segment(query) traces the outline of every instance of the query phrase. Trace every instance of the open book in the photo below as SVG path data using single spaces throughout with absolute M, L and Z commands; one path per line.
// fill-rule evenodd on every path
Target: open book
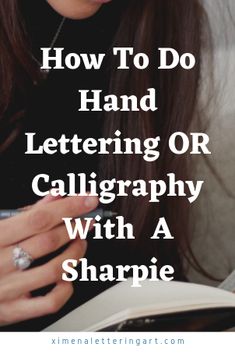
M 71 312 L 61 319 L 44 330 L 47 331 L 172 331 L 186 331 L 223 330 L 235 326 L 235 294 L 220 289 L 207 286 L 180 282 L 162 282 L 164 281 L 152 282 L 149 280 L 142 282 L 142 287 L 138 288 L 132 288 L 130 279 L 112 287 Z

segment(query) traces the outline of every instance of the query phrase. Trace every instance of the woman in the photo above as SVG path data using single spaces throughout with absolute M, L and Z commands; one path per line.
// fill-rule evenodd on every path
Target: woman
M 0 221 L 0 325 L 19 323 L 5 330 L 40 330 L 73 308 L 97 294 L 111 284 L 90 282 L 71 285 L 61 281 L 61 264 L 63 259 L 83 257 L 87 249 L 86 257 L 95 265 L 108 264 L 147 264 L 151 256 L 156 256 L 160 264 L 168 262 L 174 266 L 176 279 L 185 279 L 183 261 L 190 250 L 188 236 L 188 201 L 181 198 L 170 199 L 162 198 L 160 204 L 149 203 L 145 198 L 139 199 L 124 198 L 111 207 L 135 226 L 136 242 L 96 241 L 89 238 L 87 247 L 86 241 L 77 240 L 69 243 L 65 228 L 61 223 L 61 218 L 67 216 L 75 217 L 96 208 L 98 200 L 92 197 L 46 198 L 38 202 L 31 189 L 32 177 L 39 173 L 46 173 L 62 180 L 68 171 L 84 172 L 88 174 L 96 171 L 100 180 L 114 176 L 120 179 L 164 179 L 169 171 L 175 173 L 178 179 L 186 179 L 188 174 L 188 165 L 186 158 L 174 156 L 167 151 L 167 140 L 174 131 L 188 132 L 197 115 L 200 78 L 202 42 L 204 44 L 203 27 L 207 20 L 200 0 L 113 0 L 108 5 L 106 0 L 40 0 L 35 3 L 30 0 L 1 0 L 0 5 L 0 69 L 1 91 L 0 103 L 1 127 L 1 174 L 0 179 L 1 209 L 22 207 L 32 205 L 19 215 Z M 78 133 L 81 138 L 89 137 L 111 136 L 119 129 L 123 136 L 145 138 L 161 135 L 161 158 L 154 164 L 145 163 L 138 155 L 116 156 L 111 154 L 103 157 L 91 156 L 25 155 L 25 132 L 35 132 L 39 143 L 52 136 L 58 139 L 62 134 L 71 135 Z M 78 112 L 77 89 L 98 89 L 118 95 L 132 93 L 140 99 L 149 87 L 155 87 L 158 92 L 158 112 L 113 112 L 104 117 L 94 112 Z M 133 46 L 136 53 L 143 52 L 154 58 L 158 47 L 173 47 L 180 53 L 190 52 L 198 59 L 194 69 L 187 71 L 179 68 L 167 71 L 156 70 L 156 63 L 151 63 L 147 70 L 137 70 L 132 64 L 129 70 L 113 70 L 116 66 L 108 52 L 112 46 L 124 47 Z M 48 74 L 39 71 L 42 61 L 40 47 L 64 47 L 66 52 L 87 53 L 107 53 L 107 58 L 101 70 L 52 71 Z M 160 216 L 164 216 L 175 239 L 154 244 L 148 240 Z M 35 260 L 33 267 L 22 272 L 15 267 L 12 257 L 12 250 L 23 250 Z M 53 288 L 44 288 L 56 284 Z

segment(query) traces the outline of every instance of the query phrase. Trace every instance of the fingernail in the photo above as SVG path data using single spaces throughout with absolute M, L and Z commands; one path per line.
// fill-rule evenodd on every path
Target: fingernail
M 91 209 L 96 207 L 98 203 L 98 201 L 97 197 L 91 196 L 87 196 L 84 203 L 87 208 L 91 208 Z

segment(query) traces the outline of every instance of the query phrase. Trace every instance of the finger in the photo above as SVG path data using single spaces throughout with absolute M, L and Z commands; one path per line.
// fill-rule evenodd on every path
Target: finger
M 96 208 L 98 204 L 98 198 L 89 196 L 78 196 L 76 197 L 68 197 L 42 205 L 40 204 L 35 206 L 29 210 L 21 213 L 14 217 L 3 220 L 0 223 L 0 247 L 4 247 L 10 245 L 15 244 L 33 235 L 41 233 L 50 230 L 57 225 L 62 223 L 62 217 L 77 217 L 90 211 Z
M 51 189 L 50 194 L 46 195 L 45 197 L 41 199 L 36 203 L 37 205 L 42 204 L 48 203 L 54 201 L 61 199 L 63 198 L 60 195 L 56 196 L 51 195 L 51 193 L 53 190 L 52 191 Z
M 0 304 L 0 325 L 7 325 L 21 321 L 27 320 L 32 318 L 39 317 L 49 314 L 56 313 L 59 309 L 63 307 L 65 303 L 69 300 L 73 292 L 73 288 L 72 283 L 60 281 L 53 290 L 46 295 L 28 299 L 29 298 L 23 298 Z
M 77 240 L 72 242 L 64 252 L 47 263 L 41 266 L 21 272 L 17 272 L 11 273 L 5 277 L 0 280 L 0 303 L 15 299 L 20 297 L 26 293 L 42 288 L 48 285 L 56 283 L 61 280 L 62 276 L 62 263 L 67 259 L 74 259 L 78 260 L 84 256 L 86 249 L 86 241 L 82 240 Z
M 32 258 L 34 260 L 38 259 L 55 251 L 59 249 L 63 246 L 69 242 L 71 242 L 68 235 L 66 227 L 63 225 L 61 225 L 56 227 L 48 232 L 41 234 L 36 235 L 20 243 L 19 246 L 29 254 Z M 8 246 L 8 247 L 1 249 L 0 252 L 1 265 L 0 270 L 0 277 L 1 277 L 11 272 L 17 271 L 13 259 L 13 252 L 14 246 Z M 89 229 L 92 229 L 95 221 L 91 221 Z M 82 222 L 84 228 L 85 223 L 86 222 Z
M 57 200 L 63 198 L 59 195 L 60 196 L 53 196 L 50 194 L 47 195 L 43 198 L 36 202 L 36 205 L 43 204 Z M 21 211 L 26 211 L 32 208 L 35 204 L 31 204 L 26 206 L 25 206 L 19 209 Z

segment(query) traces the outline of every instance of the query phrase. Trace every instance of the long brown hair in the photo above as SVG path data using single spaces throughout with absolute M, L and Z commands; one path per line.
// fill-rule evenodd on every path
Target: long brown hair
M 110 65 L 110 92 L 119 96 L 123 94 L 134 94 L 140 98 L 148 88 L 153 87 L 157 89 L 158 104 L 159 110 L 155 112 L 113 112 L 104 118 L 104 136 L 112 136 L 115 130 L 119 129 L 123 136 L 145 138 L 160 135 L 161 139 L 161 158 L 155 163 L 146 163 L 138 155 L 120 156 L 110 154 L 100 161 L 100 179 L 113 177 L 132 180 L 139 179 L 149 180 L 154 179 L 165 179 L 167 173 L 172 172 L 176 174 L 177 179 L 188 179 L 189 169 L 187 158 L 174 156 L 167 149 L 168 138 L 174 131 L 189 132 L 191 124 L 197 115 L 198 105 L 198 92 L 200 83 L 201 57 L 203 38 L 203 30 L 207 20 L 206 15 L 199 0 L 130 0 L 122 18 L 120 25 L 113 42 L 113 46 L 134 46 L 135 52 L 144 52 L 151 58 L 157 58 L 157 47 L 171 47 L 175 49 L 181 54 L 188 52 L 194 54 L 197 59 L 196 66 L 190 72 L 181 68 L 165 71 L 157 70 L 157 62 L 153 61 L 147 70 L 137 70 L 130 62 L 130 70 L 111 70 L 116 65 Z M 188 252 L 193 255 L 190 246 L 188 222 L 189 218 L 189 204 L 187 200 L 182 198 L 161 198 L 160 204 L 149 203 L 146 198 L 134 199 L 128 197 L 117 202 L 116 207 L 120 214 L 133 223 L 137 238 L 136 247 L 145 254 L 155 254 L 162 263 L 168 261 L 174 266 L 178 277 L 183 275 L 182 259 Z M 16 90 L 23 92 L 28 83 L 38 79 L 38 71 L 33 63 L 27 43 L 27 38 L 19 16 L 18 0 L 0 0 L 0 78 L 1 86 L 0 109 L 0 116 L 3 117 Z M 168 241 L 149 242 L 148 241 L 160 216 L 164 216 L 175 239 Z M 200 267 L 193 256 L 196 266 Z

